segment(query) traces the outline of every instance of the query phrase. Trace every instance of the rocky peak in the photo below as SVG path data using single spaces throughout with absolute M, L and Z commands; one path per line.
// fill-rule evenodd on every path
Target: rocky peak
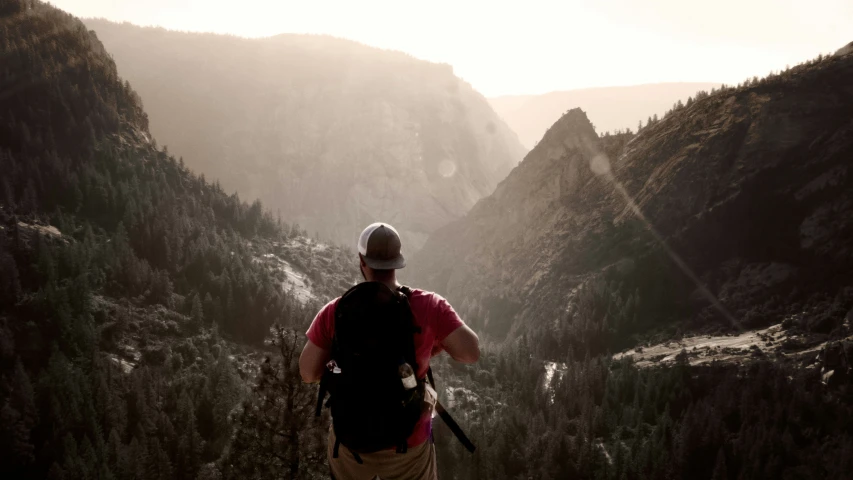
M 597 135 L 585 112 L 578 108 L 568 111 L 548 130 L 542 140 L 525 158 L 507 179 L 498 186 L 494 196 L 499 200 L 535 205 L 544 201 L 549 202 L 563 196 L 576 187 L 589 171 L 588 164 L 600 150 Z M 531 213 L 528 208 L 526 214 Z
M 585 214 L 574 207 L 584 190 L 599 187 L 601 183 L 594 180 L 595 175 L 590 168 L 591 162 L 601 153 L 601 143 L 584 111 L 573 109 L 565 113 L 548 131 L 543 139 L 496 189 L 492 195 L 480 201 L 465 218 L 439 230 L 415 257 L 412 269 L 424 285 L 449 294 L 454 291 L 475 290 L 485 297 L 513 301 L 524 297 L 552 267 L 550 255 L 559 249 L 577 216 Z M 464 260 L 455 256 L 464 251 Z M 499 273 L 497 277 L 492 276 L 496 269 Z M 505 324 L 497 330 L 508 328 Z M 422 262 L 431 263 L 428 268 Z
M 694 327 L 733 328 L 767 326 L 788 310 L 847 312 L 853 304 L 853 291 L 844 289 L 852 280 L 853 262 L 850 157 L 853 152 L 853 87 L 853 55 L 823 57 L 742 87 L 724 89 L 681 107 L 632 138 L 598 139 L 585 114 L 577 108 L 566 113 L 491 196 L 479 202 L 466 217 L 433 235 L 411 265 L 425 285 L 447 295 L 451 301 L 470 304 L 492 332 L 501 336 L 521 324 L 555 321 L 565 315 L 575 291 L 591 279 L 605 275 L 620 284 L 622 299 L 637 295 L 642 299 L 637 317 L 647 319 L 650 325 L 685 319 Z M 806 329 L 828 333 L 840 323 L 834 314 L 805 316 L 800 323 Z M 597 176 L 591 167 L 602 152 L 608 152 L 613 176 Z M 709 305 L 706 290 L 724 304 L 730 316 Z M 684 270 L 686 265 L 703 285 L 702 289 Z M 825 305 L 823 298 L 837 298 Z
M 596 132 L 586 113 L 580 108 L 573 108 L 565 112 L 546 132 L 540 142 L 540 145 L 555 145 L 553 144 L 565 145 L 576 144 L 574 145 L 588 144 L 590 138 L 596 138 Z

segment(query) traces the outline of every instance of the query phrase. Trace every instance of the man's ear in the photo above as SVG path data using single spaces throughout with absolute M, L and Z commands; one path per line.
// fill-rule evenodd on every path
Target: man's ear
M 360 265 L 362 268 L 366 267 L 366 262 L 365 264 L 364 258 L 362 254 L 359 254 L 359 257 Z

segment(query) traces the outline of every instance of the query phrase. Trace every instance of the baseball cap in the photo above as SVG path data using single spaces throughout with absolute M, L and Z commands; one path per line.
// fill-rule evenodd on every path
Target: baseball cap
M 405 259 L 401 252 L 401 241 L 398 232 L 390 225 L 378 222 L 370 225 L 364 229 L 359 238 L 358 245 L 358 251 L 362 255 L 367 266 L 376 270 L 399 269 L 404 268 L 406 264 Z

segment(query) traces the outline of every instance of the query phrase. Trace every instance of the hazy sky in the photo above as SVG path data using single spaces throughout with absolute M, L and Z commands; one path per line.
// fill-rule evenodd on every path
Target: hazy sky
M 457 74 L 487 96 L 544 92 L 579 88 L 676 81 L 713 81 L 736 83 L 751 75 L 761 75 L 837 49 L 853 40 L 853 0 L 610 0 L 520 1 L 498 0 L 413 1 L 397 0 L 147 0 L 55 0 L 51 3 L 80 17 L 97 17 L 182 30 L 224 32 L 253 38 L 281 33 L 323 33 L 356 40 L 370 45 L 405 51 L 419 58 L 452 64 Z

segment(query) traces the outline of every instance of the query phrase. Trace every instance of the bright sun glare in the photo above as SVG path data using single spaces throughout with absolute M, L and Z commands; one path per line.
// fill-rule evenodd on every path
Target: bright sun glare
M 669 0 L 595 2 L 590 0 L 509 2 L 471 1 L 404 2 L 384 0 L 335 1 L 247 0 L 238 4 L 217 0 L 55 0 L 56 6 L 80 17 L 96 17 L 181 30 L 206 31 L 256 37 L 287 33 L 330 34 L 383 48 L 401 50 L 421 59 L 452 64 L 456 73 L 486 96 L 542 93 L 555 90 L 684 81 L 736 83 L 754 75 L 761 76 L 836 49 L 850 41 L 849 21 L 853 16 L 853 3 L 848 0 L 783 1 L 771 0 L 720 0 L 712 4 Z

